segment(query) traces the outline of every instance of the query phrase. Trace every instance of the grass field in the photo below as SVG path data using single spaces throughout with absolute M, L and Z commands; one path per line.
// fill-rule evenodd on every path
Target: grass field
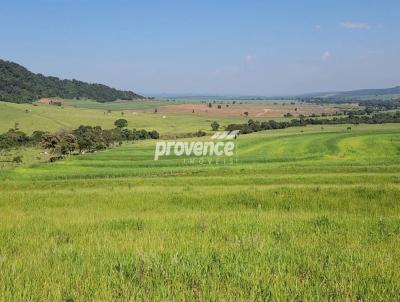
M 93 109 L 117 111 L 126 110 L 134 110 L 153 109 L 166 104 L 168 102 L 160 100 L 145 100 L 123 101 L 118 101 L 101 103 L 93 100 L 85 99 L 81 99 L 79 100 L 63 100 L 64 105 L 68 106 L 72 106 L 76 108 L 80 108 Z
M 107 151 L 70 158 L 53 164 L 38 164 L 0 171 L 0 300 L 104 301 L 119 300 L 169 301 L 173 300 L 290 301 L 328 300 L 335 301 L 398 301 L 400 297 L 400 125 L 360 125 L 347 132 L 346 125 L 296 128 L 238 136 L 237 164 L 184 164 L 182 158 L 166 158 L 153 162 L 155 141 L 127 144 Z
M 127 120 L 129 124 L 129 128 L 156 130 L 162 134 L 171 134 L 193 132 L 200 130 L 210 131 L 210 125 L 212 121 L 216 120 L 222 125 L 226 125 L 234 123 L 245 123 L 250 118 L 243 116 L 211 116 L 192 114 L 190 109 L 189 114 L 180 112 L 162 112 L 154 113 L 153 109 L 163 105 L 173 105 L 181 102 L 153 101 L 118 102 L 102 103 L 84 100 L 76 101 L 66 100 L 63 107 L 43 104 L 20 104 L 0 102 L 0 133 L 12 128 L 18 123 L 21 130 L 29 134 L 36 130 L 57 131 L 62 128 L 71 129 L 77 128 L 80 125 L 98 125 L 104 128 L 113 128 L 115 119 L 123 118 Z M 251 117 L 256 120 L 268 120 L 272 117 L 261 117 L 257 118 Z M 274 120 L 286 120 L 282 117 L 279 117 Z M 255 101 L 255 105 L 260 104 Z
M 15 104 L 0 102 L 0 132 L 4 132 L 13 127 L 17 121 L 21 130 L 27 133 L 31 133 L 36 130 L 57 131 L 62 128 L 72 129 L 76 128 L 80 125 L 98 125 L 104 128 L 113 128 L 115 119 L 123 118 L 127 120 L 130 128 L 156 130 L 163 134 L 194 132 L 203 129 L 210 130 L 210 126 L 211 122 L 210 118 L 203 116 L 176 114 L 172 113 L 168 114 L 158 114 L 147 112 L 126 111 L 123 116 L 120 111 L 113 111 L 109 113 L 102 109 L 77 108 L 70 106 L 60 107 L 40 104 L 36 106 L 28 104 Z M 221 123 L 246 122 L 247 118 L 217 118 Z
M 135 128 L 140 129 L 144 128 L 150 130 L 154 129 L 158 131 L 162 134 L 180 133 L 197 131 L 202 129 L 206 130 L 210 130 L 211 118 L 204 116 L 177 114 L 172 113 L 168 114 L 158 114 L 147 112 L 126 111 L 123 116 L 120 111 L 113 111 L 109 113 L 102 109 L 95 109 L 77 108 L 70 106 L 60 107 L 48 105 L 39 105 L 35 106 L 27 104 L 15 104 L 0 102 L 0 132 L 6 131 L 10 128 L 13 128 L 17 121 L 21 130 L 30 133 L 36 130 L 57 131 L 62 128 L 76 128 L 80 125 L 98 125 L 104 128 L 114 128 L 113 124 L 116 119 L 123 118 L 127 120 L 130 128 Z M 224 118 L 222 117 L 217 119 L 222 123 L 227 124 L 237 122 L 246 122 L 247 118 Z

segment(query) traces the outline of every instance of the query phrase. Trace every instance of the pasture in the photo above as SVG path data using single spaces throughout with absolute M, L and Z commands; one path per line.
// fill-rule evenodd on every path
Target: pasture
M 332 105 L 319 106 L 301 105 L 285 105 L 269 103 L 262 105 L 258 102 L 230 105 L 232 107 L 217 109 L 218 104 L 213 104 L 213 108 L 206 112 L 206 104 L 202 104 L 198 101 L 160 101 L 154 101 L 150 100 L 133 102 L 123 101 L 108 103 L 101 103 L 85 100 L 63 100 L 63 106 L 57 106 L 37 103 L 33 104 L 20 104 L 0 102 L 0 133 L 14 127 L 17 122 L 19 129 L 29 134 L 36 130 L 42 130 L 55 132 L 61 129 L 73 129 L 81 125 L 98 125 L 104 128 L 113 128 L 115 119 L 123 118 L 127 120 L 130 128 L 156 130 L 162 134 L 169 135 L 179 133 L 194 132 L 200 130 L 210 131 L 210 123 L 216 119 L 222 126 L 234 123 L 245 123 L 250 118 L 261 121 L 270 119 L 285 120 L 283 115 L 288 112 L 292 112 L 295 116 L 301 113 L 322 112 L 334 112 L 336 107 Z M 296 106 L 300 108 L 297 114 L 295 110 Z M 249 112 L 249 116 L 245 116 L 243 112 Z M 346 108 L 344 104 L 340 108 Z M 157 107 L 158 113 L 154 112 Z
M 398 301 L 400 297 L 400 126 L 389 125 L 359 125 L 348 131 L 346 125 L 284 129 L 239 136 L 237 155 L 238 162 L 234 164 L 185 164 L 182 158 L 172 157 L 153 162 L 155 141 L 132 142 L 107 151 L 73 157 L 53 164 L 41 163 L 0 171 L 0 300 L 123 301 L 219 300 L 240 301 L 324 300 L 337 301 Z
M 171 113 L 177 113 L 203 115 L 213 117 L 235 117 L 260 118 L 282 118 L 285 114 L 289 113 L 297 117 L 300 115 L 308 116 L 312 114 L 333 114 L 338 111 L 333 105 L 322 105 L 298 103 L 275 103 L 269 102 L 261 103 L 244 103 L 235 101 L 235 104 L 224 101 L 220 101 L 213 104 L 212 102 L 210 108 L 208 104 L 192 104 L 188 103 L 178 104 L 170 104 L 159 107 L 159 112 L 164 114 Z
M 16 104 L 0 102 L 0 131 L 3 132 L 13 127 L 17 122 L 20 129 L 29 134 L 36 130 L 57 131 L 62 128 L 69 129 L 73 129 L 79 127 L 79 125 L 98 125 L 104 128 L 113 128 L 115 119 L 123 118 L 127 120 L 130 128 L 138 128 L 154 129 L 163 134 L 197 131 L 202 128 L 209 129 L 211 121 L 204 117 L 192 116 L 173 114 L 164 115 L 151 112 L 123 111 L 112 111 L 108 112 L 108 109 L 98 109 L 82 108 L 70 106 L 64 106 L 60 107 L 51 105 L 39 104 Z

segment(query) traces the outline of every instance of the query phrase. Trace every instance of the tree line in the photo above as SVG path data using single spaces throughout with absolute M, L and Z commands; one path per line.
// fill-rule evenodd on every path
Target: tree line
M 312 103 L 323 104 L 336 104 L 355 103 L 366 108 L 369 111 L 378 111 L 398 109 L 400 108 L 400 98 L 387 100 L 389 99 L 366 99 L 362 100 L 334 97 L 312 97 L 308 98 L 298 98 L 297 101 Z
M 347 124 L 372 124 L 395 123 L 400 123 L 400 111 L 396 111 L 395 113 L 376 113 L 371 116 L 367 115 L 358 116 L 354 115 L 339 117 L 333 117 L 332 119 L 306 118 L 293 119 L 290 121 L 286 121 L 278 122 L 274 120 L 265 121 L 261 122 L 250 119 L 247 123 L 241 124 L 230 124 L 224 129 L 227 131 L 240 130 L 241 135 L 265 130 L 282 129 L 290 127 L 294 127 L 310 125 L 324 125 Z
M 23 132 L 14 128 L 0 135 L 0 150 L 30 146 L 40 146 L 44 149 L 48 150 L 53 154 L 61 156 L 68 154 L 91 152 L 99 150 L 103 150 L 111 147 L 116 143 L 121 143 L 124 141 L 131 141 L 149 139 L 159 139 L 159 134 L 156 130 L 148 131 L 144 129 L 127 129 L 128 123 L 125 119 L 120 119 L 115 122 L 115 128 L 111 129 L 103 129 L 99 126 L 92 126 L 82 125 L 73 130 L 61 130 L 55 133 L 51 133 L 42 131 L 34 131 L 30 136 Z

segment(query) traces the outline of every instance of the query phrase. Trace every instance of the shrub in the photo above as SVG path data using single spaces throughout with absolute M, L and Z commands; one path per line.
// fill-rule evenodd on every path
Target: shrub
M 19 164 L 23 162 L 22 160 L 22 156 L 20 155 L 15 156 L 12 160 L 13 163 L 15 163 Z
M 211 124 L 211 127 L 213 131 L 217 131 L 218 130 L 220 126 L 218 122 L 217 121 L 213 121 Z
M 116 127 L 121 129 L 127 127 L 128 125 L 128 121 L 125 119 L 119 119 L 115 121 L 114 124 Z

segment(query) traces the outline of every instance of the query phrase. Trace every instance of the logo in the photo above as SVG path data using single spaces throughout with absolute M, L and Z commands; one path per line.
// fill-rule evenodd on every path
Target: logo
M 183 141 L 160 141 L 156 143 L 154 160 L 159 160 L 160 157 L 165 157 L 173 155 L 177 157 L 185 156 L 190 157 L 211 157 L 218 156 L 232 157 L 234 154 L 236 149 L 236 145 L 234 141 L 237 137 L 239 132 L 237 129 L 233 131 L 216 132 L 211 138 L 211 139 L 220 141 L 195 141 L 191 142 Z
M 210 138 L 215 139 L 221 139 L 221 140 L 225 139 L 227 140 L 236 139 L 237 136 L 239 132 L 239 130 L 236 130 L 232 131 L 217 132 Z

